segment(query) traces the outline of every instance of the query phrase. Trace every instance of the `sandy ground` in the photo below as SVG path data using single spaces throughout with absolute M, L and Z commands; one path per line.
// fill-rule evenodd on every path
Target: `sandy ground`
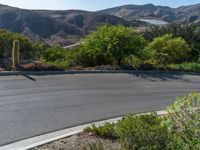
M 88 145 L 93 143 L 97 143 L 98 144 L 99 142 L 103 143 L 104 149 L 107 150 L 118 150 L 119 144 L 118 145 L 117 141 L 113 141 L 108 139 L 104 139 L 99 137 L 96 135 L 92 133 L 88 133 L 84 132 L 70 137 L 68 138 L 63 139 L 50 143 L 49 144 L 38 147 L 37 147 L 31 150 L 83 150 L 83 147 L 87 147 L 88 149 Z

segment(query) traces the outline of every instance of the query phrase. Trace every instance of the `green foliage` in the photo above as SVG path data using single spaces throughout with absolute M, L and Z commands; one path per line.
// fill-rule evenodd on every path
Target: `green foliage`
M 141 59 L 133 55 L 132 55 L 125 57 L 123 61 L 123 64 L 126 65 L 132 65 L 133 67 L 138 69 L 141 65 L 143 63 Z
M 179 98 L 176 99 L 176 102 L 167 108 L 168 114 L 164 122 L 168 127 L 170 132 L 175 133 L 172 138 L 175 142 L 171 144 L 172 147 L 181 146 L 186 149 L 192 149 L 196 146 L 200 146 L 200 94 L 198 93 L 193 93 L 186 96 Z
M 97 31 L 93 32 L 84 39 L 79 49 L 79 54 L 78 58 L 81 64 L 88 66 L 103 65 L 109 64 L 113 64 L 118 63 L 116 64 L 121 65 L 122 61 L 123 61 L 124 57 L 128 56 L 132 54 L 138 56 L 143 48 L 145 44 L 145 41 L 143 37 L 139 35 L 131 28 L 127 28 L 123 26 L 111 26 L 105 25 L 98 28 Z
M 100 136 L 108 138 L 115 139 L 117 138 L 117 135 L 115 131 L 115 124 L 107 123 L 106 123 L 102 126 L 98 126 L 98 127 L 95 125 L 93 123 L 91 127 L 87 127 L 85 130 L 85 131 L 90 132 L 92 132 Z
M 165 65 L 171 63 L 180 63 L 186 61 L 188 57 L 190 54 L 190 49 L 187 43 L 181 38 L 173 38 L 173 36 L 168 34 L 158 37 L 153 40 L 147 47 L 148 50 L 152 52 L 153 59 L 157 60 L 158 62 L 159 63 Z
M 169 133 L 168 138 L 167 146 L 166 149 L 169 150 L 198 150 L 200 147 L 200 142 L 196 143 L 195 141 L 188 141 L 186 142 L 180 135 L 175 132 L 171 133 Z
M 147 30 L 144 35 L 148 41 L 154 40 L 145 47 L 146 42 L 140 34 L 135 32 L 133 28 L 129 28 L 122 26 L 115 26 L 105 25 L 100 27 L 85 38 L 80 46 L 75 50 L 66 50 L 60 47 L 50 47 L 42 43 L 32 43 L 27 39 L 21 35 L 4 30 L 0 30 L 0 58 L 5 58 L 7 59 L 12 57 L 12 42 L 17 39 L 20 43 L 20 59 L 29 60 L 38 60 L 39 58 L 46 63 L 55 65 L 64 69 L 74 66 L 89 66 L 114 65 L 114 66 L 118 65 L 128 69 L 158 69 L 184 71 L 189 71 L 200 72 L 200 29 L 195 26 L 186 26 L 171 25 L 164 27 L 158 27 Z M 6 64 L 4 67 L 10 68 Z
M 150 59 L 145 61 L 140 65 L 139 69 L 144 70 L 152 70 L 157 68 L 158 66 L 157 61 L 153 59 Z
M 23 59 L 32 59 L 36 58 L 36 52 L 37 54 L 39 50 L 38 49 L 34 49 L 31 42 L 26 38 L 19 34 L 10 32 L 5 30 L 0 30 L 0 58 L 10 58 L 12 55 L 12 48 L 13 42 L 14 40 L 18 40 L 20 43 L 20 58 Z
M 51 61 L 55 61 L 59 60 L 60 61 L 65 60 L 66 56 L 66 52 L 68 51 L 61 49 L 63 48 L 57 47 L 52 47 L 54 48 L 50 48 L 43 52 L 42 53 L 42 58 L 43 60 L 51 62 Z
M 93 132 L 100 136 L 119 140 L 122 150 L 183 150 L 196 150 L 200 148 L 200 93 L 192 93 L 184 97 L 179 98 L 171 105 L 167 108 L 168 114 L 164 116 L 158 116 L 155 114 L 137 115 L 135 116 L 129 115 L 119 121 L 115 124 L 106 123 L 105 126 L 98 127 L 93 125 L 84 131 Z
M 83 150 L 104 150 L 103 145 L 100 141 L 98 144 L 94 143 L 90 144 L 88 144 L 88 148 L 86 147 L 83 148 Z
M 123 148 L 123 149 L 130 150 L 134 150 L 138 149 L 142 150 L 146 150 L 153 149 L 151 150 L 163 149 L 166 147 L 167 135 L 167 129 L 166 127 L 161 125 L 162 119 L 158 117 L 158 116 L 154 114 L 149 114 L 151 115 L 146 115 L 134 116 L 130 115 L 125 118 L 117 123 L 116 127 L 116 131 L 118 135 L 120 138 L 120 142 Z
M 84 66 L 89 67 L 87 66 L 91 67 L 103 65 L 107 65 L 108 64 L 112 65 L 114 64 L 114 60 L 109 52 L 104 52 L 88 49 L 84 46 L 80 46 L 78 49 L 77 55 L 76 53 L 75 55 L 76 61 L 75 61 L 77 65 Z
M 46 63 L 51 64 L 57 65 L 58 66 L 62 68 L 66 68 L 72 65 L 73 61 L 72 57 L 71 59 L 71 54 L 69 50 L 63 48 L 58 46 L 54 47 L 48 48 L 47 49 L 41 52 L 41 60 Z
M 31 55 L 32 55 L 33 58 L 38 59 L 40 58 L 43 52 L 44 52 L 49 48 L 50 48 L 47 44 L 43 43 L 38 43 L 40 42 L 36 43 L 33 43 L 32 46 L 32 50 L 33 50 Z
M 98 127 L 94 125 L 91 125 L 93 126 L 88 128 L 84 131 L 93 132 L 100 136 L 108 138 L 117 139 L 120 141 L 121 147 L 122 149 L 126 150 L 133 150 L 138 149 L 145 150 L 153 149 L 151 150 L 162 149 L 167 146 L 166 145 L 167 137 L 167 129 L 166 127 L 161 125 L 162 119 L 158 117 L 158 116 L 154 114 L 149 114 L 151 115 L 145 115 L 135 116 L 129 115 L 120 121 L 115 124 L 111 124 L 107 123 L 103 126 Z
M 192 25 L 188 25 L 172 24 L 168 24 L 170 25 L 160 27 L 156 26 L 157 27 L 152 27 L 144 32 L 143 34 L 144 36 L 147 40 L 151 41 L 155 38 L 166 34 L 171 34 L 175 37 L 180 37 L 184 39 L 189 45 L 191 49 L 191 55 L 187 57 L 190 58 L 190 61 L 197 61 L 200 56 L 200 29 L 198 26 Z
M 200 63 L 190 62 L 192 63 L 189 62 L 187 63 L 177 64 L 173 64 L 167 65 L 167 68 L 166 69 L 173 71 L 180 71 L 195 72 L 200 72 Z
M 16 39 L 13 43 L 12 55 L 13 67 L 14 68 L 16 68 L 19 64 L 19 41 L 17 40 Z

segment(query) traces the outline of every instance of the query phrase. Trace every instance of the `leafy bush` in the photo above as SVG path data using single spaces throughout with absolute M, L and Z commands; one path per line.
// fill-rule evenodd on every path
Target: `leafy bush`
M 99 126 L 97 127 L 96 125 L 92 124 L 92 126 L 85 129 L 85 131 L 90 132 L 92 132 L 100 136 L 108 138 L 115 139 L 117 138 L 117 135 L 115 131 L 115 124 L 107 123 L 106 122 L 103 126 Z
M 166 118 L 165 116 L 165 124 L 168 126 L 169 130 L 172 134 L 172 138 L 170 146 L 175 148 L 178 147 L 182 146 L 183 149 L 192 149 L 196 147 L 200 148 L 200 94 L 198 93 L 193 93 L 188 95 L 181 98 L 177 98 L 176 102 L 167 108 L 168 114 Z
M 179 37 L 180 38 L 173 38 L 173 36 L 168 34 L 165 35 L 160 37 L 155 38 L 150 44 L 149 42 L 149 44 L 146 49 L 147 49 L 152 52 L 153 59 L 157 60 L 158 62 L 158 63 L 166 65 L 166 64 L 173 63 L 179 63 L 183 62 L 187 60 L 189 55 L 190 55 L 190 51 L 191 51 L 188 45 L 183 39 Z
M 123 26 L 113 26 L 103 25 L 105 26 L 101 26 L 96 30 L 98 31 L 93 32 L 84 39 L 79 49 L 79 62 L 84 65 L 89 66 L 112 64 L 116 63 L 120 66 L 122 62 L 124 58 L 125 57 L 131 55 L 139 55 L 145 44 L 145 41 L 143 37 L 139 35 L 131 28 L 127 28 Z
M 181 71 L 196 72 L 200 72 L 200 63 L 190 62 L 189 63 L 175 64 L 173 64 L 167 65 L 167 69 L 169 70 L 176 71 Z
M 168 140 L 166 150 L 198 150 L 200 147 L 200 142 L 197 143 L 197 142 L 190 140 L 192 141 L 185 141 L 180 135 L 175 132 L 171 132 L 173 133 L 169 133 L 168 136 Z
M 100 136 L 108 138 L 117 139 L 118 139 L 121 144 L 121 148 L 127 150 L 144 149 L 163 149 L 166 147 L 167 137 L 167 129 L 166 127 L 161 125 L 162 119 L 158 117 L 158 116 L 154 114 L 149 114 L 151 115 L 145 115 L 135 116 L 129 115 L 120 121 L 115 124 L 106 123 L 105 126 L 102 126 L 98 127 L 94 125 L 91 125 L 93 126 L 88 128 L 84 131 L 93 132 Z
M 120 139 L 120 142 L 123 148 L 123 149 L 132 150 L 138 149 L 147 150 L 152 149 L 156 150 L 159 149 L 163 149 L 166 147 L 167 135 L 167 129 L 166 127 L 161 125 L 162 119 L 158 117 L 158 116 L 154 114 L 149 114 L 151 115 L 146 115 L 134 116 L 130 115 L 125 118 L 117 123 L 116 127 L 116 131 Z
M 41 60 L 46 63 L 51 64 L 53 64 L 63 68 L 66 68 L 72 65 L 73 61 L 72 57 L 71 59 L 71 54 L 69 50 L 63 48 L 56 46 L 58 47 L 55 47 L 49 48 L 44 51 L 41 52 Z
M 135 116 L 129 115 L 124 118 L 116 123 L 117 124 L 112 124 L 108 123 L 104 126 L 98 127 L 94 125 L 86 129 L 86 131 L 95 133 L 100 136 L 105 137 L 113 138 L 119 140 L 121 145 L 121 149 L 126 150 L 183 150 L 181 149 L 188 150 L 196 150 L 200 148 L 200 93 L 193 93 L 181 98 L 177 98 L 176 102 L 167 108 L 168 114 L 164 116 L 158 116 L 155 114 L 137 115 Z
M 19 34 L 10 32 L 5 30 L 0 30 L 0 58 L 10 58 L 12 54 L 12 44 L 14 40 L 19 40 L 20 48 L 20 58 L 23 59 L 33 59 L 38 58 L 38 56 L 40 49 L 38 47 L 36 48 L 33 43 L 32 43 L 26 38 Z
M 139 58 L 133 55 L 131 55 L 126 57 L 125 57 L 123 61 L 123 65 L 129 65 L 133 66 L 133 67 L 138 69 L 141 65 L 142 64 L 142 60 Z
M 160 27 L 156 26 L 153 26 L 147 30 L 143 33 L 144 36 L 147 40 L 152 41 L 154 38 L 165 35 L 166 34 L 171 34 L 175 37 L 180 37 L 184 39 L 189 45 L 191 49 L 191 56 L 188 56 L 190 62 L 191 61 L 197 61 L 200 56 L 200 27 L 195 25 L 190 25 L 184 24 L 186 25 L 178 24 L 168 24 L 170 25 Z

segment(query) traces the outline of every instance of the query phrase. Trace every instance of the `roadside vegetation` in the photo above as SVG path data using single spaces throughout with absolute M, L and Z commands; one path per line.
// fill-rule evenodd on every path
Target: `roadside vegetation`
M 41 52 L 40 61 L 47 64 L 52 64 L 57 66 L 61 68 L 66 68 L 72 66 L 73 61 L 71 57 L 72 57 L 70 51 L 58 46 L 54 46 L 56 47 L 53 47 L 46 49 L 42 51 Z
M 185 25 L 169 24 L 171 25 L 159 27 L 157 26 L 148 27 L 144 30 L 137 30 L 131 27 L 104 25 L 101 26 L 81 40 L 81 45 L 71 50 L 65 49 L 59 46 L 51 47 L 42 43 L 33 43 L 21 35 L 3 30 L 0 31 L 0 68 L 3 67 L 7 69 L 11 68 L 8 62 L 5 66 L 5 61 L 10 59 L 12 54 L 12 43 L 15 39 L 19 41 L 20 49 L 20 62 L 23 64 L 31 63 L 37 61 L 45 66 L 45 64 L 54 66 L 56 68 L 65 70 L 72 68 L 76 69 L 92 68 L 100 68 L 98 66 L 112 66 L 109 68 L 126 69 L 153 70 L 162 70 L 185 71 L 200 72 L 200 27 L 191 25 Z
M 143 31 L 139 31 L 129 27 L 104 25 L 98 28 L 83 39 L 80 46 L 73 50 L 70 50 L 66 53 L 62 53 L 62 56 L 56 57 L 53 63 L 58 65 L 63 64 L 67 69 L 71 67 L 78 66 L 83 68 L 108 65 L 111 66 L 115 66 L 115 68 L 128 69 L 153 70 L 163 70 L 182 71 L 186 71 L 199 72 L 200 68 L 200 28 L 196 26 L 188 25 L 177 25 L 173 24 L 168 26 L 158 27 L 149 27 Z M 53 61 L 45 57 L 44 62 L 51 62 Z M 45 51 L 47 53 L 53 49 Z M 45 53 L 43 53 L 41 57 L 44 57 Z M 59 59 L 64 57 L 66 59 Z M 55 56 L 57 55 L 55 51 Z
M 40 52 L 41 50 L 47 48 L 43 45 L 45 44 L 37 43 L 33 43 L 28 40 L 28 39 L 23 36 L 19 34 L 10 32 L 6 30 L 0 30 L 0 58 L 2 59 L 11 58 L 12 54 L 13 41 L 18 40 L 20 44 L 20 58 L 26 60 L 36 60 L 39 56 L 40 58 Z
M 100 137 L 118 141 L 120 144 L 120 150 L 175 150 L 196 150 L 200 148 L 200 93 L 192 93 L 186 96 L 177 98 L 174 104 L 173 104 L 167 108 L 167 115 L 159 116 L 154 113 L 150 114 L 138 115 L 133 116 L 131 115 L 126 116 L 115 124 L 107 123 L 102 126 L 98 126 L 93 125 L 85 129 L 86 132 L 90 132 L 94 133 Z M 83 148 L 86 150 L 103 150 L 103 143 L 95 143 Z
M 0 71 L 2 67 L 6 69 L 7 70 L 11 70 L 12 66 L 12 57 L 13 43 L 14 41 L 18 41 L 19 43 L 19 51 L 20 63 L 25 64 L 35 61 L 39 60 L 40 54 L 41 56 L 41 51 L 42 51 L 48 47 L 48 46 L 42 43 L 33 43 L 23 36 L 19 34 L 10 32 L 6 30 L 0 30 Z

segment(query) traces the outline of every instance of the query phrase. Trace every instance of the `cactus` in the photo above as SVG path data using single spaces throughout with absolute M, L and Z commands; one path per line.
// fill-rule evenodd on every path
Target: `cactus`
M 16 39 L 13 43 L 12 56 L 13 67 L 13 71 L 15 71 L 17 66 L 19 65 L 19 41 L 17 40 Z

